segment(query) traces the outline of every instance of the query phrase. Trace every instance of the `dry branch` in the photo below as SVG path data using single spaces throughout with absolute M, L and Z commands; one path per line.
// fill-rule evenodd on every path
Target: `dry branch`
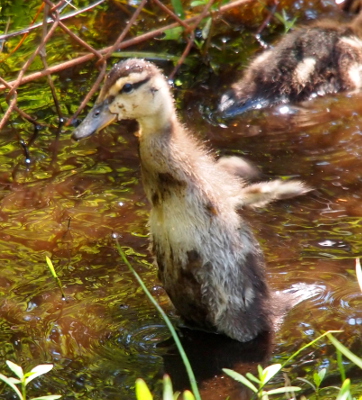
M 46 70 L 38 71 L 22 78 L 21 84 L 25 84 L 50 74 L 56 73 L 88 61 L 94 58 L 94 54 L 87 54 L 68 61 L 50 67 Z M 173 23 L 165 26 L 120 43 L 118 51 L 154 38 L 159 36 L 167 30 L 181 26 L 177 23 Z M 250 2 L 254 0 L 237 0 L 230 4 L 221 7 L 216 14 L 220 15 L 231 10 L 231 9 Z M 114 46 L 110 46 L 97 51 L 103 55 L 107 53 Z M 188 25 L 198 20 L 198 16 L 184 20 Z M 0 85 L 0 92 L 6 89 L 5 85 Z M 15 81 L 11 81 L 7 83 L 12 86 Z M 205 17 L 211 15 L 210 11 Z
M 55 5 L 48 0 L 43 1 L 51 8 L 50 12 L 52 25 L 40 44 L 21 69 L 17 79 L 13 81 L 9 82 L 2 81 L 0 85 L 0 91 L 11 88 L 6 98 L 10 103 L 9 107 L 4 116 L 0 122 L 0 130 L 3 128 L 13 110 L 19 111 L 16 105 L 16 91 L 19 86 L 39 78 L 53 74 L 91 60 L 95 57 L 99 58 L 98 62 L 102 64 L 101 72 L 89 94 L 84 100 L 77 113 L 82 109 L 90 97 L 97 89 L 106 71 L 106 60 L 111 56 L 113 52 L 141 43 L 159 36 L 167 30 L 182 26 L 185 30 L 185 34 L 189 34 L 188 41 L 184 51 L 176 65 L 172 75 L 173 76 L 188 54 L 193 45 L 194 39 L 195 31 L 201 20 L 210 15 L 218 16 L 234 8 L 254 0 L 237 0 L 227 5 L 220 7 L 216 12 L 211 12 L 210 8 L 214 2 L 214 0 L 209 1 L 202 12 L 197 16 L 185 20 L 181 20 L 170 10 L 165 10 L 165 6 L 158 0 L 154 0 L 154 3 L 159 6 L 162 10 L 172 17 L 176 22 L 128 40 L 123 40 L 147 2 L 147 0 L 142 0 L 126 27 L 113 45 L 99 50 L 94 49 L 90 46 L 62 23 L 58 10 L 63 4 L 62 2 Z M 44 70 L 25 76 L 25 72 L 38 54 L 42 52 L 46 44 L 58 26 L 67 34 L 83 46 L 88 52 L 87 54 L 51 67 L 47 67 L 44 61 Z M 49 19 L 44 18 L 44 23 L 49 22 Z M 102 3 L 99 0 L 96 4 Z M 24 112 L 20 113 L 24 116 Z

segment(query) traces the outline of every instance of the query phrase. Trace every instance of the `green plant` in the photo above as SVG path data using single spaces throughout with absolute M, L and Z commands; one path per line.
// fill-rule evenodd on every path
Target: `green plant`
M 60 289 L 61 293 L 63 299 L 65 299 L 65 295 L 62 286 L 62 284 L 59 277 L 58 277 L 52 262 L 50 258 L 47 255 L 46 258 L 46 262 L 50 271 L 52 275 L 56 281 Z
M 342 354 L 350 360 L 356 365 L 362 369 L 362 359 L 357 356 L 336 339 L 331 333 L 341 331 L 328 331 L 323 334 L 297 351 L 283 364 L 273 364 L 263 369 L 259 364 L 258 369 L 258 377 L 248 373 L 244 376 L 232 370 L 226 369 L 222 369 L 225 373 L 237 381 L 242 383 L 254 392 L 258 399 L 267 400 L 270 395 L 300 391 L 302 388 L 295 386 L 287 386 L 269 390 L 265 390 L 265 385 L 293 359 L 303 350 L 321 339 L 326 335 L 336 348 L 337 352 L 337 359 L 342 381 L 342 387 L 337 387 L 331 386 L 319 388 L 327 372 L 326 367 L 313 374 L 313 383 L 303 378 L 297 378 L 312 387 L 318 397 L 320 390 L 330 388 L 339 390 L 336 400 L 352 400 L 351 385 L 351 381 L 347 378 L 342 361 Z
M 137 400 L 153 400 L 153 397 L 145 381 L 141 379 L 136 379 L 136 394 Z M 176 400 L 179 398 L 180 392 L 173 393 L 173 390 L 171 380 L 169 376 L 165 374 L 163 381 L 163 400 Z M 190 391 L 186 391 L 182 394 L 184 400 L 195 400 L 195 398 Z
M 302 390 L 301 388 L 296 386 L 287 386 L 269 390 L 268 391 L 264 390 L 265 385 L 282 369 L 282 364 L 273 364 L 263 369 L 259 364 L 258 367 L 258 377 L 256 377 L 250 373 L 246 373 L 246 377 L 232 370 L 228 369 L 223 369 L 224 372 L 235 380 L 242 383 L 254 392 L 259 399 L 267 400 L 270 395 L 286 393 L 289 393 Z M 254 383 L 258 384 L 256 387 Z
M 296 17 L 291 20 L 289 20 L 289 18 L 285 10 L 283 9 L 282 8 L 282 13 L 275 12 L 274 15 L 284 26 L 284 30 L 286 34 L 291 29 L 292 29 L 295 24 L 297 20 L 297 18 Z
M 30 382 L 36 378 L 49 372 L 53 368 L 53 364 L 42 364 L 35 367 L 28 373 L 24 373 L 22 367 L 8 360 L 7 359 L 6 363 L 10 369 L 18 378 L 8 377 L 0 373 L 0 379 L 15 391 L 20 400 L 27 400 L 26 391 L 26 387 Z M 30 400 L 54 400 L 62 397 L 59 395 L 47 395 L 45 396 L 37 397 Z M 19 388 L 15 385 L 20 385 L 21 391 Z

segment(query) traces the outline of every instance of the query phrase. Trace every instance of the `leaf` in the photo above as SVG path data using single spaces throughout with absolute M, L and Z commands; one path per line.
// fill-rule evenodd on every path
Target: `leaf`
M 11 370 L 19 379 L 23 379 L 24 375 L 22 367 L 8 360 L 6 360 L 6 363 Z
M 136 396 L 137 400 L 153 400 L 153 398 L 151 393 L 149 390 L 147 385 L 144 380 L 143 380 L 139 378 L 139 379 L 136 380 L 135 390 L 136 392 Z
M 258 389 L 246 378 L 242 375 L 234 371 L 229 369 L 223 368 L 223 371 L 232 378 L 237 381 L 243 384 L 253 391 L 255 393 L 259 392 L 258 391 Z
M 321 370 L 316 373 L 316 371 L 313 375 L 313 378 L 314 382 L 318 389 L 326 374 L 327 369 L 326 368 L 322 368 Z
M 278 394 L 289 392 L 300 391 L 301 389 L 300 387 L 292 386 L 285 386 L 287 387 L 276 388 L 278 389 L 273 389 L 269 391 L 266 392 L 267 395 Z
M 311 386 L 315 392 L 317 389 L 317 387 L 308 380 L 304 378 L 297 377 L 296 379 L 301 381 Z
M 280 364 L 274 364 L 267 367 L 263 370 L 260 378 L 263 384 L 264 385 L 269 382 L 271 378 L 275 376 L 282 368 L 282 365 Z
M 178 40 L 181 36 L 183 32 L 184 28 L 182 27 L 176 27 L 174 28 L 168 29 L 164 31 L 164 35 L 163 36 L 160 40 Z
M 339 351 L 349 359 L 356 365 L 362 369 L 362 359 L 357 356 L 353 353 L 335 338 L 332 334 L 328 333 L 327 332 L 327 336 L 329 339 Z
M 191 391 L 185 390 L 187 391 L 184 391 L 183 395 L 183 399 L 186 400 L 195 400 L 195 398 Z
M 51 260 L 48 256 L 46 256 L 46 260 L 48 267 L 51 272 L 52 276 L 55 278 L 57 278 L 57 275 L 55 269 Z
M 176 13 L 176 15 L 182 19 L 186 18 L 185 17 L 185 13 L 183 8 L 182 1 L 180 0 L 171 0 L 171 3 L 175 13 Z
M 361 293 L 362 291 L 362 270 L 359 258 L 356 258 L 356 274 L 358 283 L 360 287 Z
M 31 399 L 32 400 L 54 400 L 58 399 L 62 397 L 61 395 L 45 395 L 47 396 L 43 396 Z
M 169 376 L 168 375 L 164 375 L 163 382 L 164 387 L 163 392 L 163 400 L 173 400 L 173 392 L 171 380 Z
M 25 381 L 25 385 L 26 385 L 34 379 L 42 375 L 47 373 L 53 368 L 53 364 L 40 364 L 32 369 L 29 373 L 25 374 L 26 378 Z
M 202 30 L 202 37 L 205 41 L 207 39 L 209 35 L 212 22 L 212 18 L 211 17 L 206 20 L 206 23 Z
M 252 374 L 248 372 L 247 371 L 246 376 L 250 381 L 253 381 L 259 384 L 260 386 L 261 382 L 257 377 L 256 377 Z
M 9 378 L 2 374 L 0 374 L 0 380 L 1 380 L 14 390 L 14 391 L 18 396 L 20 400 L 23 400 L 23 398 L 21 393 L 19 389 L 15 385 L 12 380 L 13 378 Z
M 337 396 L 336 400 L 346 400 L 351 397 L 350 388 L 351 388 L 350 379 L 346 379 L 343 383 L 341 388 Z
M 203 0 L 194 0 L 196 1 L 192 1 L 190 4 L 191 7 L 194 8 L 192 7 L 202 6 L 206 5 L 207 1 Z

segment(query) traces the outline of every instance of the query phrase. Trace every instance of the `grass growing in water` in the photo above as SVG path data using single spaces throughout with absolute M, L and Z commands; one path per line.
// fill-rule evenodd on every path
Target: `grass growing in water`
M 5 362 L 17 378 L 12 377 L 8 377 L 0 373 L 0 379 L 10 387 L 11 387 L 16 394 L 20 400 L 27 400 L 26 387 L 30 382 L 36 378 L 49 372 L 53 368 L 53 364 L 45 364 L 39 365 L 33 368 L 30 372 L 24 373 L 22 367 L 8 360 Z M 28 400 L 55 400 L 61 398 L 61 395 L 47 395 L 30 399 Z M 20 389 L 16 386 L 19 385 Z

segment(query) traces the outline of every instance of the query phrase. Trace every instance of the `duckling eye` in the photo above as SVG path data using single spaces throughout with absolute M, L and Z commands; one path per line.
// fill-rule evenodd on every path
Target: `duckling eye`
M 133 91 L 134 87 L 134 85 L 130 83 L 126 83 L 122 88 L 120 91 L 120 93 L 131 93 Z

